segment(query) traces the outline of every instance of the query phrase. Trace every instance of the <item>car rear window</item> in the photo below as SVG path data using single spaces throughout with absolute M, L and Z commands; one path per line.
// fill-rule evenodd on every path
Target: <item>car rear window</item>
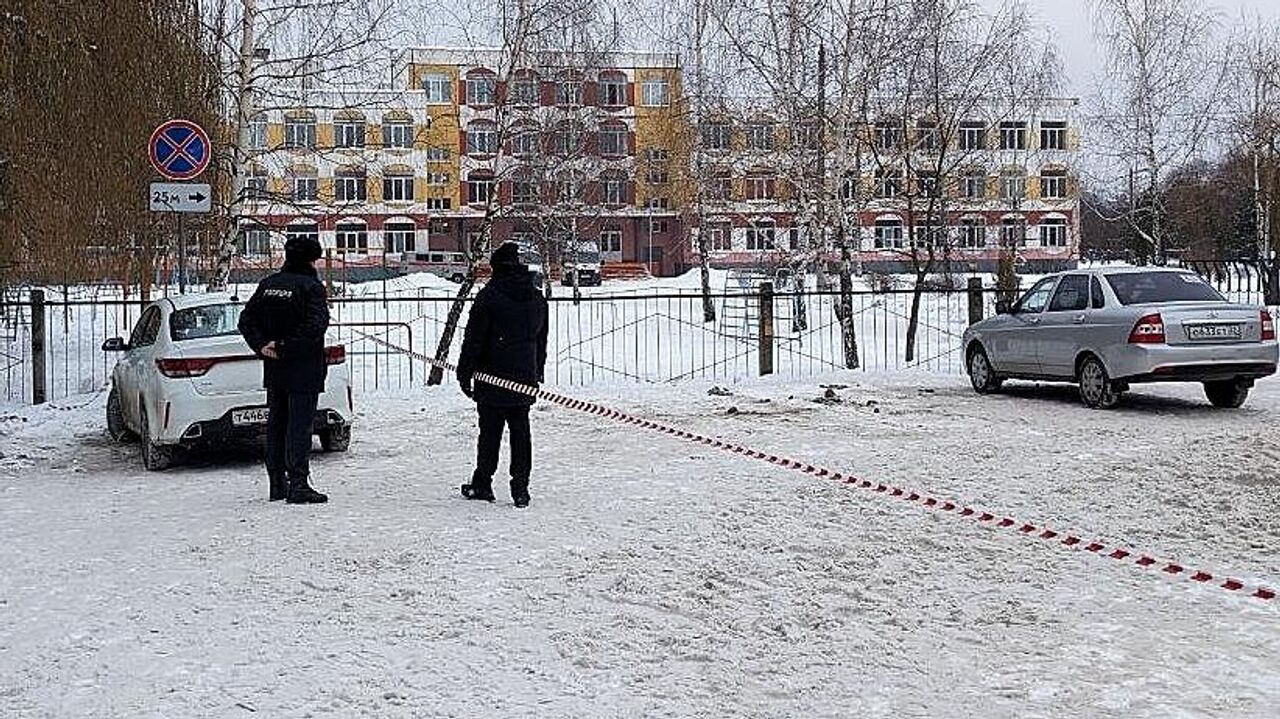
M 1105 275 L 1121 304 L 1130 305 L 1166 302 L 1203 301 L 1224 301 L 1223 296 L 1198 276 L 1190 273 L 1172 272 L 1140 272 L 1111 274 Z
M 170 316 L 170 328 L 173 339 L 179 341 L 235 335 L 239 334 L 238 323 L 243 306 L 237 302 L 188 308 L 176 311 Z

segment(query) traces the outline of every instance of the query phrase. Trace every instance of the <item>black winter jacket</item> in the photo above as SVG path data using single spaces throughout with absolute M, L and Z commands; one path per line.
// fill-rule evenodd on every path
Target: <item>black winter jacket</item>
M 280 271 L 264 279 L 244 308 L 239 321 L 239 330 L 252 350 L 257 354 L 270 342 L 275 341 L 279 360 L 263 358 L 264 388 L 288 392 L 323 392 L 328 372 L 324 354 L 325 335 L 330 319 L 325 289 L 313 266 L 287 263 Z
M 496 266 L 491 280 L 477 295 L 470 312 L 458 365 L 457 376 L 461 384 L 466 384 L 477 371 L 529 385 L 537 385 L 543 381 L 547 350 L 548 328 L 546 299 L 537 291 L 527 267 L 510 268 Z M 531 406 L 535 398 L 502 389 L 478 381 L 473 384 L 473 399 L 480 404 L 501 407 Z

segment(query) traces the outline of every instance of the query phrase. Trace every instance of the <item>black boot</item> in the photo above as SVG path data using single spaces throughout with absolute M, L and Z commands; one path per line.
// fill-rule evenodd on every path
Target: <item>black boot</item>
M 514 505 L 518 508 L 524 508 L 528 506 L 530 502 L 530 496 L 528 492 L 528 478 L 524 479 L 512 479 L 510 484 L 511 488 L 511 493 Z
M 460 487 L 461 493 L 463 497 L 469 500 L 495 501 L 495 495 L 493 494 L 491 486 L 478 485 L 473 482 L 472 483 L 464 484 Z
M 269 501 L 277 501 L 286 499 L 288 492 L 288 483 L 284 473 L 269 472 Z
M 326 503 L 328 499 L 327 495 L 318 492 L 311 487 L 308 482 L 308 476 L 290 478 L 288 495 L 286 500 L 287 504 L 313 504 Z

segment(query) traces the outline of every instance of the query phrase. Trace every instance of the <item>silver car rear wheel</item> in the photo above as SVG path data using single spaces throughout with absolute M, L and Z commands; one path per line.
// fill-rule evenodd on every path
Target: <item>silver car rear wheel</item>
M 1115 387 L 1104 366 L 1098 358 L 1090 356 L 1081 365 L 1079 376 L 1080 395 L 1083 403 L 1089 408 L 1098 409 L 1109 409 L 1115 406 L 1119 401 L 1120 393 Z

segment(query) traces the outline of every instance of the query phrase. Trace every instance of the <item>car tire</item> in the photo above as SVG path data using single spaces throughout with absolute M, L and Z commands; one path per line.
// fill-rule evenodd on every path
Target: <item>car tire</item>
M 984 349 L 979 347 L 970 353 L 968 363 L 968 372 L 971 384 L 976 392 L 980 394 L 989 394 L 999 391 L 1003 384 L 1003 380 L 995 372 Z
M 1111 379 L 1102 361 L 1095 356 L 1089 356 L 1081 363 L 1079 373 L 1079 385 L 1080 397 L 1084 405 L 1092 409 L 1111 409 L 1117 405 L 1122 393 Z
M 351 429 L 350 425 L 341 425 L 324 429 L 319 432 L 319 437 L 322 449 L 326 452 L 335 453 L 340 453 L 348 451 L 351 439 Z
M 146 470 L 156 472 L 165 470 L 172 466 L 174 455 L 174 448 L 155 444 L 151 438 L 147 416 L 145 408 L 141 412 L 141 433 L 143 465 Z
M 1245 383 L 1238 380 L 1226 380 L 1226 381 L 1204 382 L 1204 388 L 1207 399 L 1215 407 L 1233 409 L 1241 407 L 1245 402 L 1250 392 L 1250 387 Z
M 113 386 L 109 393 L 106 406 L 106 423 L 109 436 L 115 441 L 121 443 L 128 443 L 134 441 L 139 437 L 129 428 L 125 420 L 118 390 Z

